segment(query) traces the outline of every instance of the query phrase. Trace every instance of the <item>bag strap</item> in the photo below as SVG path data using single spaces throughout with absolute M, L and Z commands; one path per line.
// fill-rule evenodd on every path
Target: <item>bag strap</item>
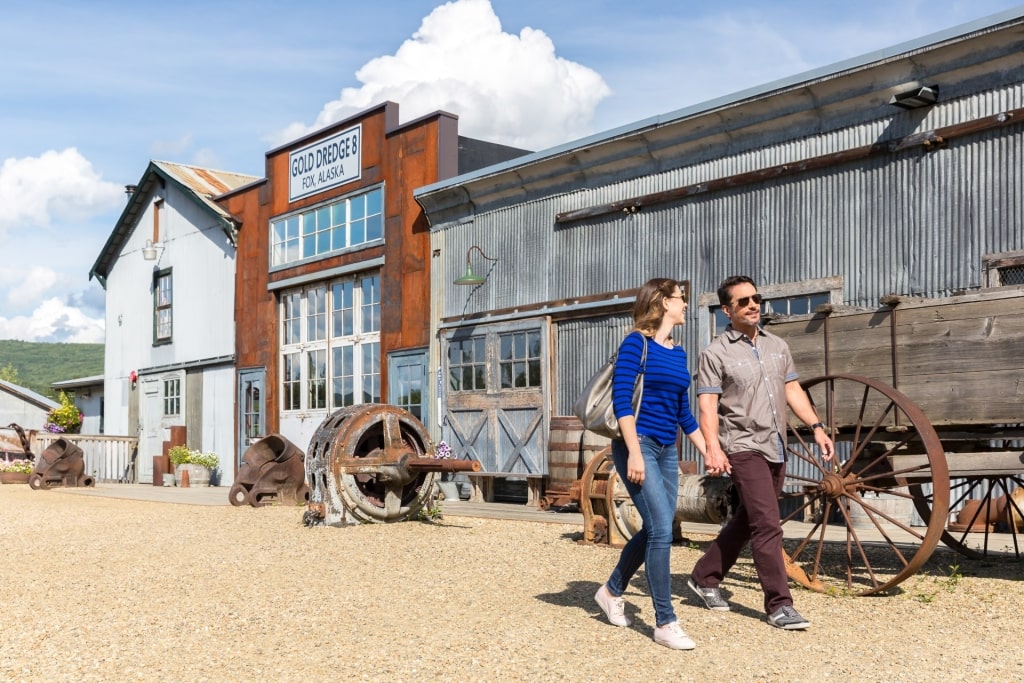
M 649 340 L 646 335 L 642 335 L 644 342 L 639 374 L 641 375 L 645 374 L 647 354 L 648 350 L 648 344 Z

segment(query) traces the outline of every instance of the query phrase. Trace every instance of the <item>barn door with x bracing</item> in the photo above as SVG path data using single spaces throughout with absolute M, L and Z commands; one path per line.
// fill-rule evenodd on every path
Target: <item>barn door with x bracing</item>
M 495 474 L 542 475 L 547 473 L 548 365 L 549 324 L 546 318 L 514 323 L 463 327 L 448 332 L 445 337 L 443 367 L 445 394 L 443 437 L 459 457 L 480 460 L 483 472 Z

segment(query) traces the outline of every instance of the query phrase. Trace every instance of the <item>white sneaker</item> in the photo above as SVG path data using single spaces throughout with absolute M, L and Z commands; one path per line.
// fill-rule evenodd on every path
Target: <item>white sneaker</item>
M 653 639 L 657 643 L 672 649 L 681 650 L 691 650 L 695 648 L 695 643 L 682 629 L 676 620 L 660 627 L 655 627 Z
M 617 597 L 611 595 L 606 586 L 602 585 L 595 594 L 594 599 L 605 614 L 609 622 L 613 625 L 623 627 L 630 626 L 631 620 L 624 614 L 624 600 L 621 596 Z

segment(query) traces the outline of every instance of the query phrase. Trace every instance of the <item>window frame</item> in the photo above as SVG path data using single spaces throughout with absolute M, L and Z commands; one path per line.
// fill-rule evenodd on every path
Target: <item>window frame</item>
M 153 293 L 153 324 L 152 329 L 154 346 L 169 344 L 173 342 L 173 269 L 169 267 L 154 272 L 152 289 Z M 166 312 L 168 319 L 166 325 L 168 329 L 166 336 L 161 336 L 161 312 Z M 161 285 L 165 280 L 167 284 L 168 299 L 166 303 L 161 302 L 162 289 Z
M 161 417 L 164 419 L 177 418 L 182 415 L 181 409 L 183 380 L 181 376 L 176 375 L 161 378 Z M 174 388 L 174 393 L 168 390 Z M 174 412 L 169 411 L 172 407 Z
M 282 414 L 295 416 L 310 413 L 325 413 L 352 405 L 381 401 L 380 292 L 381 274 L 380 270 L 367 270 L 332 279 L 314 282 L 281 292 L 278 303 L 280 381 L 281 400 L 278 407 Z M 372 302 L 365 304 L 363 300 L 368 286 Z M 293 339 L 292 330 L 298 333 Z
M 982 257 L 982 265 L 984 281 L 984 287 L 989 288 L 1019 286 L 1020 283 L 1003 284 L 1003 270 L 1024 268 L 1024 250 L 997 253 L 987 254 Z
M 272 218 L 269 222 L 269 244 L 268 255 L 270 272 L 277 270 L 382 243 L 385 238 L 385 205 L 384 184 L 358 189 L 358 191 Z
M 827 304 L 837 305 L 842 303 L 843 281 L 842 275 L 825 278 L 804 280 L 771 285 L 758 286 L 758 292 L 762 294 L 765 300 L 762 304 L 762 320 L 767 321 L 775 318 L 788 317 L 788 315 L 775 312 L 764 313 L 764 303 L 772 301 L 785 301 L 798 298 L 820 295 L 827 295 Z M 724 328 L 719 329 L 716 323 L 716 316 L 722 308 L 716 291 L 701 293 L 697 298 L 697 303 L 702 312 L 702 319 L 709 332 L 707 339 L 712 339 L 722 332 Z M 793 314 L 810 316 L 816 312 L 812 309 L 807 314 Z

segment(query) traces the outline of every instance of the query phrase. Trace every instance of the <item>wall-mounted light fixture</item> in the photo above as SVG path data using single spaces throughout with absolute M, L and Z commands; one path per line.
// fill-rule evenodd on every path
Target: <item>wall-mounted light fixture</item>
M 471 262 L 470 258 L 473 251 L 477 251 L 483 258 L 496 263 L 498 259 L 489 257 L 477 245 L 473 245 L 467 250 L 466 259 L 466 274 L 454 280 L 454 285 L 473 286 L 483 284 L 486 278 L 473 273 L 471 266 Z
M 154 244 L 151 239 L 147 239 L 145 246 L 142 250 L 143 258 L 147 261 L 152 261 L 156 260 L 157 256 L 157 248 Z
M 937 102 L 938 92 L 938 85 L 931 86 L 914 86 L 901 92 L 895 93 L 889 101 L 889 104 L 906 109 L 913 109 L 932 105 Z

